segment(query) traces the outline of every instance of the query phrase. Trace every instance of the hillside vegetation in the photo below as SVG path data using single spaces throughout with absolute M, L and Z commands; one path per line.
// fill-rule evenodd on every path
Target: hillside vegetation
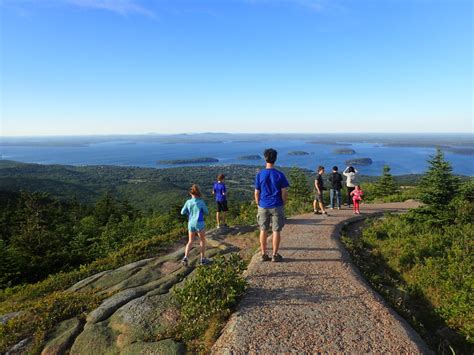
M 425 205 L 401 216 L 389 215 L 382 219 L 377 219 L 367 223 L 361 234 L 355 236 L 346 236 L 343 240 L 353 256 L 356 263 L 374 287 L 391 302 L 394 307 L 409 320 L 431 346 L 439 353 L 451 354 L 452 352 L 465 354 L 472 353 L 474 349 L 474 301 L 473 297 L 474 283 L 474 179 L 461 183 L 451 172 L 451 167 L 444 159 L 442 154 L 439 150 L 437 154 L 430 162 L 430 168 L 420 184 L 418 196 Z M 389 181 L 389 169 L 385 169 L 384 180 Z
M 48 166 L 1 161 L 0 166 L 0 313 L 20 312 L 34 316 L 34 322 L 13 319 L 0 326 L 0 352 L 26 337 L 34 335 L 39 347 L 48 332 L 62 320 L 81 315 L 95 307 L 104 295 L 63 293 L 75 283 L 98 272 L 117 268 L 131 262 L 169 252 L 186 233 L 186 221 L 178 214 L 187 196 L 186 191 L 191 183 L 198 183 L 206 194 L 211 187 L 218 172 L 228 175 L 226 182 L 230 193 L 228 223 L 232 225 L 255 225 L 256 206 L 252 203 L 253 181 L 257 168 L 245 166 L 179 168 L 173 169 L 152 169 L 99 166 L 92 167 Z M 433 275 L 433 282 L 420 291 L 424 296 L 425 306 L 441 305 L 436 313 L 450 329 L 461 334 L 462 342 L 472 342 L 472 318 L 468 317 L 465 309 L 472 309 L 472 302 L 465 290 L 472 289 L 472 279 L 465 274 L 472 269 L 472 215 L 472 179 L 461 185 L 455 177 L 449 191 L 450 200 L 443 200 L 447 185 L 433 185 L 426 175 L 419 186 L 420 176 L 392 177 L 387 166 L 380 178 L 362 178 L 366 204 L 372 201 L 400 201 L 420 197 L 428 206 L 399 221 L 388 219 L 374 227 L 390 231 L 403 230 L 407 236 L 423 235 L 428 244 L 412 240 L 403 249 L 415 253 L 403 256 L 402 260 L 414 270 L 423 270 L 424 275 Z M 289 201 L 286 207 L 288 215 L 306 213 L 311 210 L 314 177 L 309 171 L 298 169 L 284 169 L 290 179 Z M 208 192 L 204 197 L 211 209 L 211 214 L 205 222 L 210 229 L 214 226 L 214 205 Z M 462 255 L 465 264 L 442 263 L 446 260 L 459 260 Z M 440 258 L 429 262 L 424 258 L 433 255 Z M 457 270 L 445 273 L 444 264 Z M 465 232 L 463 239 L 457 240 L 460 230 Z M 393 245 L 397 246 L 401 241 L 394 239 Z M 433 186 L 441 186 L 440 189 L 428 190 Z M 428 199 L 438 195 L 436 202 Z M 434 255 L 427 246 L 433 247 Z M 463 290 L 458 296 L 457 289 Z

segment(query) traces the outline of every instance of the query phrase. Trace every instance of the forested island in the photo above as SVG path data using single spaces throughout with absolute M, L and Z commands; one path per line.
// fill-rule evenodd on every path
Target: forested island
M 340 149 L 336 149 L 332 152 L 334 152 L 334 154 L 343 155 L 352 155 L 356 153 L 356 151 L 352 149 L 348 148 L 342 148 Z
M 347 165 L 351 165 L 366 166 L 371 165 L 373 162 L 374 161 L 370 158 L 356 158 L 354 159 L 350 159 L 345 161 L 346 166 Z
M 288 154 L 288 155 L 293 156 L 303 156 L 310 155 L 310 153 L 305 151 L 290 151 Z
M 248 160 L 253 161 L 260 160 L 263 158 L 259 155 L 243 155 L 245 156 L 241 156 L 236 159 L 241 160 Z
M 200 157 L 202 158 L 181 159 L 171 160 L 162 160 L 158 161 L 158 164 L 163 165 L 179 165 L 190 164 L 211 163 L 218 163 L 219 161 L 218 159 L 214 158 L 204 157 Z

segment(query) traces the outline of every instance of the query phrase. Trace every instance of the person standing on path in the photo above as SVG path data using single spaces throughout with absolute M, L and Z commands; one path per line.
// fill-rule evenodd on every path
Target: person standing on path
M 209 213 L 208 209 L 205 203 L 201 198 L 201 193 L 199 187 L 193 183 L 189 191 L 192 198 L 187 200 L 181 211 L 181 215 L 188 215 L 188 233 L 189 239 L 185 249 L 185 254 L 182 262 L 186 267 L 188 264 L 188 256 L 194 239 L 198 234 L 200 238 L 200 253 L 201 259 L 200 263 L 203 265 L 209 264 L 210 260 L 205 257 L 206 241 L 204 215 L 208 215 Z
M 315 180 L 315 196 L 313 204 L 314 211 L 314 215 L 319 213 L 318 208 L 318 204 L 319 206 L 323 215 L 327 215 L 327 213 L 324 207 L 323 194 L 324 188 L 324 184 L 323 175 L 326 169 L 322 166 L 318 166 L 318 174 L 316 179 Z
M 217 228 L 220 228 L 221 225 L 226 227 L 226 212 L 228 211 L 227 200 L 227 194 L 226 187 L 224 181 L 225 177 L 222 173 L 217 176 L 217 182 L 214 183 L 212 194 L 215 196 L 217 210 L 216 214 Z
M 355 187 L 358 183 L 358 181 L 357 176 L 358 172 L 354 167 L 350 166 L 344 170 L 343 175 L 346 176 L 347 196 L 347 203 L 348 207 L 350 207 L 352 198 L 351 193 L 355 188 Z
M 328 179 L 331 185 L 330 192 L 330 210 L 334 209 L 334 200 L 336 197 L 337 205 L 337 209 L 340 210 L 341 208 L 341 198 L 342 180 L 343 180 L 341 175 L 338 171 L 338 167 L 334 165 L 332 173 L 329 177 Z
M 264 157 L 266 161 L 266 167 L 257 174 L 255 180 L 255 201 L 258 207 L 257 219 L 260 230 L 260 235 L 261 257 L 262 261 L 269 261 L 270 258 L 266 252 L 266 245 L 271 221 L 272 229 L 272 236 L 273 256 L 271 260 L 275 262 L 280 262 L 283 258 L 278 252 L 281 238 L 280 233 L 284 226 L 285 222 L 284 205 L 287 203 L 289 182 L 282 172 L 273 167 L 277 159 L 277 151 L 273 149 L 266 149 L 264 152 Z

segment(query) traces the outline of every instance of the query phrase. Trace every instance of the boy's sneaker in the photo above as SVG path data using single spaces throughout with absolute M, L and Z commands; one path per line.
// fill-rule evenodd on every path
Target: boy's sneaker
M 273 255 L 272 260 L 274 262 L 281 262 L 283 259 L 283 257 L 277 253 Z
M 188 258 L 186 257 L 185 256 L 182 260 L 182 264 L 187 267 L 188 265 Z
M 319 214 L 319 211 L 314 211 L 315 216 L 316 215 Z
M 263 254 L 262 256 L 261 254 L 261 261 L 263 262 L 270 261 L 271 259 L 267 254 Z
M 200 262 L 201 265 L 207 265 L 211 263 L 211 260 L 207 258 L 202 258 Z

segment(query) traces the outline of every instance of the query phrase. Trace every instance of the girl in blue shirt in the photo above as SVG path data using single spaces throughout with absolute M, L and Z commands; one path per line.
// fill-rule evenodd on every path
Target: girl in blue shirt
M 189 192 L 192 198 L 187 200 L 181 211 L 181 215 L 188 215 L 188 229 L 189 239 L 185 249 L 185 255 L 182 261 L 186 267 L 188 264 L 188 256 L 194 239 L 198 234 L 200 238 L 200 246 L 201 264 L 205 265 L 211 261 L 204 257 L 206 245 L 205 228 L 204 215 L 208 215 L 209 213 L 208 209 L 205 203 L 201 198 L 201 193 L 197 185 L 193 184 L 190 189 Z

